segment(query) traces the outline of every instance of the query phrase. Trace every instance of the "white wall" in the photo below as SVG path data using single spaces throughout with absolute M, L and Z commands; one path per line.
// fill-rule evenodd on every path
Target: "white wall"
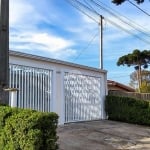
M 56 61 L 44 60 L 34 57 L 36 58 L 32 58 L 27 56 L 22 56 L 24 57 L 17 55 L 10 55 L 9 62 L 11 64 L 15 64 L 19 65 L 35 67 L 40 68 L 48 69 L 53 70 L 53 78 L 52 85 L 53 83 L 52 93 L 51 110 L 59 115 L 59 124 L 63 124 L 64 122 L 64 80 L 64 73 L 67 72 L 72 72 L 78 74 L 88 75 L 91 76 L 100 77 L 101 79 L 101 93 L 102 111 L 102 115 L 101 119 L 105 119 L 104 103 L 105 97 L 107 93 L 107 72 L 103 70 L 98 69 L 84 66 L 74 64 L 66 62 Z

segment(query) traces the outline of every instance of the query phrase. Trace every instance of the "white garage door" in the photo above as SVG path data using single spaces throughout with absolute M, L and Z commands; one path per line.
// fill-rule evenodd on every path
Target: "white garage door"
M 101 79 L 100 77 L 90 76 L 79 74 L 69 73 L 65 73 L 64 77 L 65 95 L 65 122 L 72 122 L 81 121 L 94 120 L 101 119 L 102 117 L 101 97 L 101 93 L 100 89 L 101 83 L 100 85 Z

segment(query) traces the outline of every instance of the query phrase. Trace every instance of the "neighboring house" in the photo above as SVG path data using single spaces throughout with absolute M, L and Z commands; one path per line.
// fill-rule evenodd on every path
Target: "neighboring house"
M 109 80 L 107 80 L 108 91 L 117 91 L 130 92 L 135 92 L 135 89 L 132 88 L 128 86 L 115 81 Z

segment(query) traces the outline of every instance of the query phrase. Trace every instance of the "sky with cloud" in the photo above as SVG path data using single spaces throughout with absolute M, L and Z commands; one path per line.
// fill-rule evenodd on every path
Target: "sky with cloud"
M 150 50 L 150 17 L 139 10 L 128 2 L 126 2 L 121 5 L 117 6 L 111 3 L 111 0 L 104 1 L 100 0 L 81 0 L 78 2 L 83 2 L 83 4 L 89 7 L 93 11 L 90 11 L 81 6 L 77 5 L 84 13 L 73 7 L 66 1 L 73 1 L 71 0 L 10 0 L 10 49 L 13 50 L 62 60 L 98 68 L 99 66 L 99 43 L 100 39 L 99 35 L 100 29 L 99 23 L 99 18 L 98 14 L 104 15 L 103 26 L 103 51 L 104 69 L 108 71 L 108 79 L 114 80 L 126 84 L 128 84 L 130 80 L 129 75 L 134 71 L 134 67 L 119 67 L 115 64 L 120 56 L 130 53 L 135 49 L 145 50 L 144 49 Z M 149 13 L 150 4 L 149 0 L 144 3 L 138 6 Z M 128 34 L 123 30 L 126 30 L 133 34 Z M 138 31 L 131 27 L 132 26 L 138 28 Z M 86 13 L 87 15 L 83 14 Z M 90 17 L 86 16 L 89 15 Z

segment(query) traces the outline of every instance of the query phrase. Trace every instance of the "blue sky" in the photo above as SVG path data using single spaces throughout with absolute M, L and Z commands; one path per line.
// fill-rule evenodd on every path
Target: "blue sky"
M 98 68 L 99 66 L 99 25 L 94 21 L 73 7 L 65 0 L 10 0 L 10 49 L 23 52 L 62 60 Z M 147 36 L 138 32 L 126 24 L 124 24 L 115 17 L 111 15 L 107 12 L 94 5 L 90 0 L 79 0 L 90 7 L 95 10 L 106 18 L 103 22 L 104 28 L 103 34 L 104 38 L 104 46 L 103 50 L 104 56 L 104 69 L 108 71 L 108 79 L 117 81 L 128 85 L 130 80 L 129 76 L 134 69 L 133 67 L 118 67 L 116 63 L 119 57 L 126 54 L 131 52 L 135 49 L 145 50 L 144 49 L 150 50 L 150 44 L 136 38 L 135 36 L 139 36 L 140 38 L 145 39 L 150 41 L 150 37 Z M 117 6 L 111 3 L 111 0 L 95 0 L 103 3 L 118 12 L 120 17 L 124 16 L 129 18 L 128 23 L 135 23 L 141 26 L 145 33 L 150 34 L 150 17 L 140 11 L 128 2 L 126 2 L 119 6 Z M 110 20 L 116 23 L 120 26 L 125 28 L 130 32 L 134 33 L 134 36 L 131 35 L 116 27 L 110 24 L 108 20 Z M 143 9 L 149 13 L 150 3 L 148 0 L 144 4 L 138 5 Z M 85 11 L 96 20 L 99 21 L 99 16 L 90 12 Z

